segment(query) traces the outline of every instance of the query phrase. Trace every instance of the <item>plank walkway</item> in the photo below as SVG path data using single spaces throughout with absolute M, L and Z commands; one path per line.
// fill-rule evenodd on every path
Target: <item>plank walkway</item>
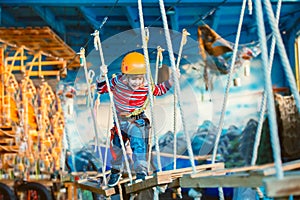
M 264 186 L 266 189 L 266 193 L 268 197 L 282 197 L 290 195 L 300 195 L 300 171 L 295 171 L 300 169 L 300 160 L 296 160 L 289 162 L 283 163 L 282 168 L 283 168 L 285 177 L 279 180 L 275 177 L 276 173 L 275 167 L 273 163 L 257 166 L 250 166 L 237 168 L 225 169 L 219 169 L 208 171 L 199 172 L 195 174 L 186 174 L 181 177 L 179 183 L 181 187 L 186 188 L 205 188 L 228 187 L 249 187 L 254 188 Z
M 76 56 L 76 52 L 70 47 L 54 32 L 48 27 L 28 27 L 24 28 L 20 27 L 19 28 L 11 27 L 6 28 L 4 27 L 0 27 L 0 39 L 15 45 L 19 47 L 24 46 L 34 51 L 41 51 L 45 53 L 54 58 L 62 58 L 67 61 L 68 68 L 76 68 L 80 67 L 79 56 Z

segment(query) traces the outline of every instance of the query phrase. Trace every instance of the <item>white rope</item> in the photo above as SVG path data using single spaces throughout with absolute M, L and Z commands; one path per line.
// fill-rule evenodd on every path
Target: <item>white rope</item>
M 266 111 L 267 95 L 266 91 L 264 90 L 263 96 L 262 96 L 260 113 L 258 126 L 256 132 L 256 136 L 253 151 L 251 163 L 251 165 L 255 165 L 257 160 L 258 148 L 260 143 L 261 135 L 262 128 L 265 114 Z M 274 56 L 276 40 L 275 36 L 273 35 L 270 49 L 269 62 L 269 75 L 271 75 L 272 65 Z M 276 22 L 278 25 L 280 14 L 282 0 L 278 0 L 276 15 Z
M 158 72 L 161 67 L 162 69 L 162 65 L 163 57 L 162 52 L 165 50 L 163 49 L 159 46 L 157 46 L 157 54 L 156 63 L 155 78 L 155 84 L 157 84 L 158 80 Z
M 252 165 L 254 166 L 256 163 L 258 154 L 258 150 L 261 139 L 262 130 L 264 118 L 266 110 L 267 100 L 266 102 L 267 97 L 267 93 L 265 89 L 264 91 L 261 102 L 260 114 L 259 119 L 258 126 L 256 131 L 256 135 L 253 150 L 251 164 Z M 274 57 L 276 40 L 275 41 L 275 36 L 273 35 L 270 49 L 269 62 L 269 75 L 271 75 L 271 73 L 273 62 Z M 276 18 L 276 22 L 278 25 L 279 21 L 280 13 L 282 1 L 280 0 L 279 0 L 277 4 Z M 256 188 L 257 193 L 260 198 L 263 198 L 264 196 L 263 192 L 261 191 L 259 187 Z
M 162 17 L 164 29 L 165 36 L 167 44 L 170 59 L 171 67 L 172 71 L 173 69 L 173 73 L 172 73 L 175 86 L 175 91 L 177 96 L 180 97 L 180 89 L 178 77 L 176 75 L 175 59 L 174 56 L 172 45 L 169 31 L 168 26 L 167 18 L 166 15 L 165 8 L 163 0 L 159 0 L 160 9 Z M 186 138 L 189 157 L 191 164 L 194 173 L 196 173 L 196 167 L 195 167 L 193 151 L 192 149 L 190 136 L 187 132 L 184 117 L 184 112 L 181 105 L 181 101 L 179 97 L 178 100 L 178 105 L 180 109 L 181 117 L 183 128 Z
M 153 108 L 153 97 L 152 88 L 151 75 L 151 71 L 149 62 L 149 58 L 147 46 L 147 41 L 146 34 L 144 26 L 143 12 L 142 8 L 142 4 L 141 0 L 138 0 L 138 7 L 140 22 L 142 41 L 143 45 L 143 49 L 146 65 L 146 75 L 149 86 L 148 89 L 148 97 L 150 101 L 150 107 L 151 119 L 153 126 L 151 126 L 151 136 L 155 141 L 155 147 L 157 154 L 157 162 L 159 171 L 162 171 L 161 161 L 160 156 L 160 152 L 158 142 L 158 138 L 156 135 L 156 129 L 154 117 Z M 151 154 L 152 140 L 149 135 L 149 148 L 148 157 L 149 155 L 148 162 L 148 171 L 150 170 L 150 166 Z
M 177 103 L 177 97 L 176 92 L 174 92 L 174 115 L 173 132 L 174 136 L 173 143 L 173 169 L 176 169 L 177 161 L 177 136 L 176 138 L 177 130 L 177 106 L 176 101 Z M 178 55 L 176 66 L 176 69 L 179 69 L 179 66 L 182 54 L 183 46 L 186 44 L 187 40 L 187 36 L 190 35 L 185 28 L 184 30 L 183 28 L 182 32 L 182 36 L 179 50 Z M 175 90 L 175 88 L 173 89 Z
M 265 32 L 263 16 L 262 9 L 261 1 L 260 0 L 256 0 L 255 7 L 256 20 L 258 29 L 258 35 L 260 40 L 262 57 L 264 73 L 265 85 L 265 89 L 267 93 L 268 112 L 271 141 L 273 150 L 273 155 L 275 162 L 276 174 L 279 179 L 283 178 L 282 161 L 281 162 L 280 151 L 280 147 L 277 129 L 276 115 L 274 101 L 272 86 L 271 77 L 270 77 L 268 68 L 269 66 L 267 51 L 266 39 Z
M 110 100 L 112 107 L 114 121 L 116 125 L 117 129 L 117 133 L 120 140 L 122 151 L 126 167 L 131 184 L 132 182 L 132 176 L 129 163 L 128 160 L 124 143 L 122 136 L 118 118 L 117 115 L 116 109 L 115 107 L 113 94 L 111 90 L 110 85 L 107 74 L 103 74 L 105 75 L 105 80 L 107 87 Z M 104 60 L 103 52 L 100 38 L 99 33 L 100 32 L 96 30 L 93 34 L 95 38 L 94 39 L 94 44 L 96 44 L 95 46 L 99 51 L 99 53 L 101 60 L 102 65 L 100 66 L 106 66 Z M 105 170 L 104 168 L 103 170 Z
M 191 35 L 190 34 L 186 29 L 183 29 L 182 32 L 182 36 L 179 50 L 178 55 L 176 66 L 177 69 L 179 69 L 179 66 L 182 55 L 183 47 L 186 43 L 187 41 L 187 36 Z
M 225 93 L 223 101 L 221 117 L 218 125 L 218 130 L 214 147 L 213 151 L 212 160 L 212 164 L 216 163 L 215 162 L 218 146 L 220 138 L 222 132 L 222 128 L 224 124 L 224 118 L 227 105 L 228 95 L 229 95 L 230 85 L 232 80 L 232 76 L 234 68 L 234 66 L 237 54 L 239 41 L 242 27 L 244 14 L 245 9 L 247 0 L 243 0 L 242 8 L 241 10 L 239 22 L 238 27 L 237 34 L 235 42 L 230 70 L 227 81 Z M 218 188 L 219 192 L 219 197 L 220 199 L 224 199 L 224 196 L 223 191 L 221 187 Z
M 276 22 L 276 20 L 272 11 L 272 7 L 270 2 L 266 0 L 264 2 L 266 9 L 268 18 L 270 22 L 270 26 L 275 36 L 277 41 L 277 45 L 282 64 L 285 71 L 285 74 L 290 87 L 290 89 L 295 99 L 296 105 L 298 109 L 298 112 L 300 112 L 300 97 L 298 92 L 294 75 L 286 53 L 284 44 L 281 37 L 279 30 L 278 25 Z
M 86 77 L 87 86 L 88 90 L 88 106 L 90 110 L 93 122 L 93 126 L 95 134 L 95 143 L 96 141 L 95 148 L 95 152 L 98 150 L 99 155 L 101 164 L 102 166 L 102 175 L 105 183 L 107 182 L 106 180 L 104 164 L 101 149 L 99 143 L 99 138 L 97 126 L 97 122 L 92 108 L 92 101 L 91 84 L 91 80 L 93 80 L 89 78 L 92 78 L 94 76 L 94 72 L 92 71 L 87 72 L 87 67 L 85 55 L 85 49 L 83 48 L 81 48 L 80 52 L 80 56 L 82 64 L 83 65 Z
M 252 0 L 248 0 L 248 7 L 249 15 L 252 15 L 253 7 Z
M 109 111 L 109 116 L 108 120 L 109 119 L 107 124 L 106 137 L 105 149 L 104 158 L 104 168 L 105 170 L 107 165 L 108 151 L 110 143 L 110 133 L 109 128 L 111 121 L 110 123 L 111 115 L 111 111 Z M 103 183 L 106 185 L 106 182 Z M 111 109 L 111 104 L 110 107 Z

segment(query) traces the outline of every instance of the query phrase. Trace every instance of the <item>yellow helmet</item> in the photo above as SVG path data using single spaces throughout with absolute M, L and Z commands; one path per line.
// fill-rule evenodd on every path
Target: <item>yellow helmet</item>
M 131 52 L 133 53 L 128 53 L 123 59 L 122 61 L 121 68 L 122 73 L 127 74 L 146 74 L 146 66 L 144 58 L 144 55 L 140 53 L 136 52 Z

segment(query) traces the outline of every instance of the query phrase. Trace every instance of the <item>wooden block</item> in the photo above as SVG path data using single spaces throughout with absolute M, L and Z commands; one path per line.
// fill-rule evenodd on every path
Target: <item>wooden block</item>
M 111 195 L 115 194 L 115 190 L 116 189 L 105 186 L 102 186 L 97 183 L 92 182 L 88 181 L 83 182 L 77 183 L 76 182 L 76 187 L 80 188 L 84 190 L 88 190 L 97 194 L 101 194 L 107 197 L 111 196 Z
M 275 177 L 271 177 L 265 178 L 263 180 L 263 184 L 266 190 L 267 196 L 270 197 L 287 197 L 290 195 L 300 195 L 300 175 L 299 172 L 297 175 L 285 176 L 283 179 L 279 179 Z
M 136 183 L 129 184 L 125 184 L 125 190 L 127 194 L 131 193 L 135 193 L 141 191 L 146 190 L 146 189 L 161 185 L 167 184 L 172 182 L 171 175 L 172 174 L 159 174 L 161 175 L 156 175 L 149 178 L 143 181 Z
M 270 164 L 270 166 L 268 167 L 263 168 L 252 171 L 251 174 L 255 174 L 260 175 L 267 176 L 276 174 L 276 170 L 274 166 L 274 164 Z M 288 171 L 296 169 L 300 169 L 300 160 L 297 160 L 288 162 L 282 164 L 282 167 L 283 171 Z
M 258 187 L 262 185 L 262 176 L 249 176 L 249 174 L 234 174 L 230 175 L 220 176 L 202 177 L 198 177 L 194 178 L 189 175 L 185 175 L 181 178 L 180 179 L 180 186 L 186 188 L 205 188 L 226 187 Z
M 60 72 L 59 70 L 54 70 L 50 71 L 39 71 L 41 72 L 37 71 L 31 71 L 29 74 L 29 76 L 59 76 Z
M 8 44 L 12 44 L 18 47 L 24 46 L 26 50 L 35 51 L 39 51 L 43 52 L 49 56 L 56 58 L 62 58 L 68 62 L 68 68 L 76 68 L 80 67 L 79 55 L 77 56 L 75 51 L 70 47 L 54 32 L 48 27 L 36 27 L 16 28 L 10 27 L 12 28 L 0 28 L 0 39 L 4 41 Z
M 189 168 L 184 168 L 172 170 L 163 171 L 161 172 L 157 172 L 158 175 L 168 174 L 172 174 L 170 175 L 175 178 L 177 177 L 181 177 L 184 174 L 188 174 L 192 173 L 193 175 L 191 176 L 193 176 L 197 175 L 193 173 L 193 168 L 191 167 L 187 167 Z M 200 171 L 214 169 L 224 168 L 224 163 L 216 163 L 214 164 L 206 164 L 200 165 L 195 167 L 197 172 Z

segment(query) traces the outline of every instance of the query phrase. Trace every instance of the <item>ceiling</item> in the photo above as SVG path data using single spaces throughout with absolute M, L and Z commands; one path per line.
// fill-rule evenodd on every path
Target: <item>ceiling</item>
M 112 36 L 127 30 L 139 28 L 140 24 L 137 0 L 41 0 L 0 0 L 0 12 L 1 14 L 0 27 L 41 27 L 48 26 L 67 44 L 76 52 L 79 52 L 80 47 L 85 47 L 86 51 L 90 51 L 94 48 L 91 34 L 96 30 L 100 30 L 100 36 L 102 41 Z M 197 27 L 201 24 L 207 24 L 211 27 L 225 39 L 234 42 L 238 26 L 243 0 L 164 0 L 168 23 L 170 29 L 181 32 L 184 27 L 196 41 L 197 35 Z M 283 0 L 279 25 L 281 31 L 287 33 L 300 23 L 300 0 Z M 159 1 L 149 0 L 143 0 L 143 14 L 145 27 L 163 27 L 162 19 L 159 6 Z M 249 7 L 247 5 L 244 16 L 240 43 L 257 40 L 257 31 L 255 19 L 255 9 L 252 15 L 249 14 Z M 274 12 L 276 9 L 277 1 L 271 1 Z M 268 24 L 267 16 L 264 16 L 265 24 Z M 253 8 L 255 1 L 253 0 Z M 270 30 L 266 28 L 267 32 Z

